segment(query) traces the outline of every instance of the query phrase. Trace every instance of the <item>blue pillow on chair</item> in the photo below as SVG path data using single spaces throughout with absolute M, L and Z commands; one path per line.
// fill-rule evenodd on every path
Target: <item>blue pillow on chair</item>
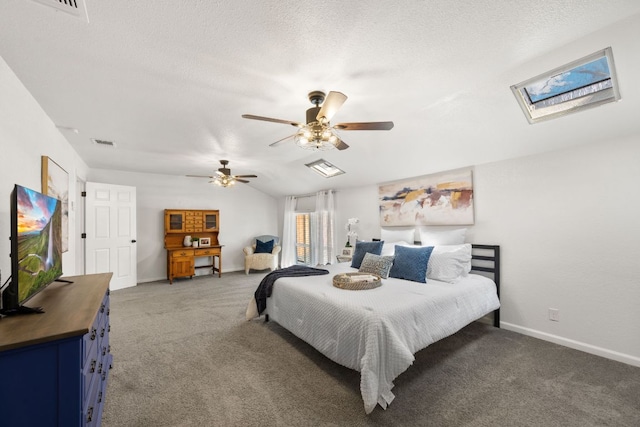
M 352 259 L 351 267 L 356 268 L 360 268 L 361 264 L 366 253 L 371 253 L 375 255 L 380 255 L 384 241 L 375 241 L 371 242 L 357 241 Z
M 426 272 L 429 259 L 433 250 L 433 246 L 428 246 L 415 248 L 395 245 L 394 261 L 388 276 L 391 277 L 413 281 L 415 282 L 426 283 Z
M 254 253 L 272 253 L 274 245 L 274 240 L 271 240 L 267 242 L 263 242 L 259 240 L 256 240 L 256 248 Z

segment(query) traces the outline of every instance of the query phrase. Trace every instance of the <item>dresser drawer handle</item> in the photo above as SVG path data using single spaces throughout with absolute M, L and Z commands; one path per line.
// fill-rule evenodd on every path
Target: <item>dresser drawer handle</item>
M 96 364 L 96 360 L 92 360 L 91 364 L 90 373 L 94 373 L 95 371 Z
M 93 407 L 90 407 L 87 411 L 87 423 L 91 422 L 92 421 L 93 411 Z
M 99 393 L 97 402 L 100 403 L 102 402 L 102 396 L 103 394 L 101 390 Z
M 100 337 L 104 337 L 105 333 L 105 328 L 102 328 L 100 333 Z
M 102 363 L 101 362 L 98 366 L 98 372 L 100 375 L 103 371 L 102 367 Z
M 97 334 L 97 330 L 94 328 L 92 328 L 91 333 L 90 339 L 92 340 L 92 341 L 96 339 Z
M 102 356 L 105 356 L 107 351 L 106 347 L 103 347 L 102 350 Z
M 106 315 L 109 316 L 110 312 L 110 308 L 107 308 L 107 310 Z
M 112 331 L 111 330 L 111 327 L 109 323 L 108 328 L 108 332 Z

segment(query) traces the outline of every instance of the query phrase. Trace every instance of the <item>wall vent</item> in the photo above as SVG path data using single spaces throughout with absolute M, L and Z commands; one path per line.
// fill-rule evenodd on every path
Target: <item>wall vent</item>
M 86 8 L 85 0 L 32 0 L 35 2 L 47 6 L 51 7 L 59 11 L 65 12 L 78 18 L 85 20 L 89 22 L 88 16 Z
M 116 146 L 116 144 L 115 143 L 111 141 L 103 140 L 92 138 L 91 141 L 93 141 L 94 144 L 101 147 L 106 147 L 115 148 Z

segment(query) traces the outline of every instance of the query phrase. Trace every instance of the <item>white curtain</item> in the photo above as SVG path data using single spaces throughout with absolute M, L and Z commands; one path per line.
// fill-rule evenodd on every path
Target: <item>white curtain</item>
M 295 210 L 296 206 L 296 197 L 292 196 L 287 196 L 285 199 L 284 214 L 282 248 L 281 263 L 281 267 L 285 268 L 296 264 L 296 214 Z
M 335 262 L 335 222 L 334 191 L 321 191 L 316 194 L 316 206 L 315 211 L 311 216 L 311 266 L 320 265 L 331 264 Z

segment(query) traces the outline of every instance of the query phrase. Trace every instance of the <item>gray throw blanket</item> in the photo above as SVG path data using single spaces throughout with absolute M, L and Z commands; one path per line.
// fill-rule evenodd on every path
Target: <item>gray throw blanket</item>
M 266 299 L 271 296 L 273 285 L 276 280 L 283 277 L 298 277 L 307 276 L 324 275 L 330 273 L 327 270 L 314 268 L 302 265 L 294 265 L 289 267 L 273 271 L 266 275 L 262 280 L 254 294 L 258 312 L 260 315 L 266 308 Z

